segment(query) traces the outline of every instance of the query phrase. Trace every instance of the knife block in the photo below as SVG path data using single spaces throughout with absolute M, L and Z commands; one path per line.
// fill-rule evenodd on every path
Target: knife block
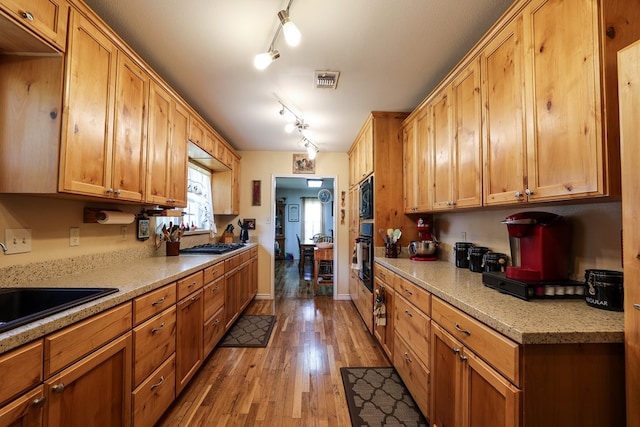
M 221 241 L 226 244 L 233 243 L 233 238 L 234 240 L 233 233 L 232 233 L 225 231 L 223 233 Z

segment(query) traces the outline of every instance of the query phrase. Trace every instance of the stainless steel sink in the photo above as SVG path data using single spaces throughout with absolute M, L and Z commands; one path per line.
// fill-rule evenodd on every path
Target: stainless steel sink
M 0 288 L 0 333 L 73 307 L 119 291 L 114 288 Z

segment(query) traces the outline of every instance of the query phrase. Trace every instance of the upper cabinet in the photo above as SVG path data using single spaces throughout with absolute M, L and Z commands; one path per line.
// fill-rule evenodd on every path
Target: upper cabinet
M 373 119 L 371 115 L 361 129 L 349 151 L 350 163 L 350 186 L 358 184 L 366 177 L 372 173 L 374 168 L 374 150 Z
M 404 121 L 402 128 L 403 154 L 403 192 L 404 198 L 403 203 L 405 213 L 427 212 L 431 210 L 431 197 L 432 181 L 429 173 L 431 169 L 430 165 L 429 132 L 429 123 L 431 107 L 427 105 L 416 111 Z
M 67 23 L 69 6 L 66 0 L 3 0 L 0 4 L 0 9 L 5 11 L 26 27 L 49 42 L 62 51 L 65 51 L 66 41 Z

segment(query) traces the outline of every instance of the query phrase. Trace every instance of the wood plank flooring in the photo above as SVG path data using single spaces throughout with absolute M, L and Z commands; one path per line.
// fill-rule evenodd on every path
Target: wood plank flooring
M 388 359 L 365 327 L 351 301 L 335 301 L 329 296 L 313 296 L 313 285 L 299 275 L 297 261 L 276 261 L 275 299 L 271 301 L 253 301 L 244 313 L 251 314 L 275 314 L 278 318 L 267 348 L 216 348 L 195 377 L 161 419 L 157 426 L 350 426 L 349 416 L 339 369 L 348 366 L 391 366 Z

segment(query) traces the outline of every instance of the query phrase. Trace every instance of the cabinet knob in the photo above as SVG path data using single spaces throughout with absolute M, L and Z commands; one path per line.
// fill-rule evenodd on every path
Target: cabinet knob
M 412 296 L 413 294 L 410 290 L 405 288 L 404 290 L 407 295 Z
M 522 193 L 518 191 L 516 191 L 514 195 L 515 198 L 519 199 L 523 197 Z
M 122 190 L 119 189 L 115 190 L 115 194 L 118 195 L 122 194 L 121 193 L 121 191 Z
M 414 316 L 407 310 L 406 310 L 404 311 L 407 316 L 411 318 Z
M 528 196 L 532 196 L 534 193 L 534 191 L 529 189 L 526 189 L 525 194 Z
M 460 354 L 459 357 L 461 361 L 466 361 L 468 359 L 467 356 L 466 356 L 462 354 Z
M 35 409 L 37 409 L 41 408 L 45 405 L 46 401 L 46 397 L 44 396 L 38 398 L 33 400 L 31 403 L 31 407 Z
M 461 350 L 459 349 L 461 348 L 453 348 L 452 350 L 454 354 L 459 354 Z
M 638 303 L 634 304 L 633 303 L 633 307 L 637 310 L 640 310 L 640 304 L 636 304 Z
M 25 11 L 21 13 L 21 14 L 23 18 L 29 21 L 33 21 L 35 20 L 34 16 L 31 12 L 27 11 Z
M 112 194 L 114 192 L 113 188 L 108 188 L 106 191 L 107 194 Z
M 61 383 L 53 385 L 52 390 L 52 392 L 57 393 L 61 393 L 63 392 L 65 388 L 65 384 L 64 383 Z
M 403 356 L 406 362 L 407 361 L 408 363 L 412 363 L 412 361 L 410 357 L 409 356 L 408 352 L 404 352 Z

